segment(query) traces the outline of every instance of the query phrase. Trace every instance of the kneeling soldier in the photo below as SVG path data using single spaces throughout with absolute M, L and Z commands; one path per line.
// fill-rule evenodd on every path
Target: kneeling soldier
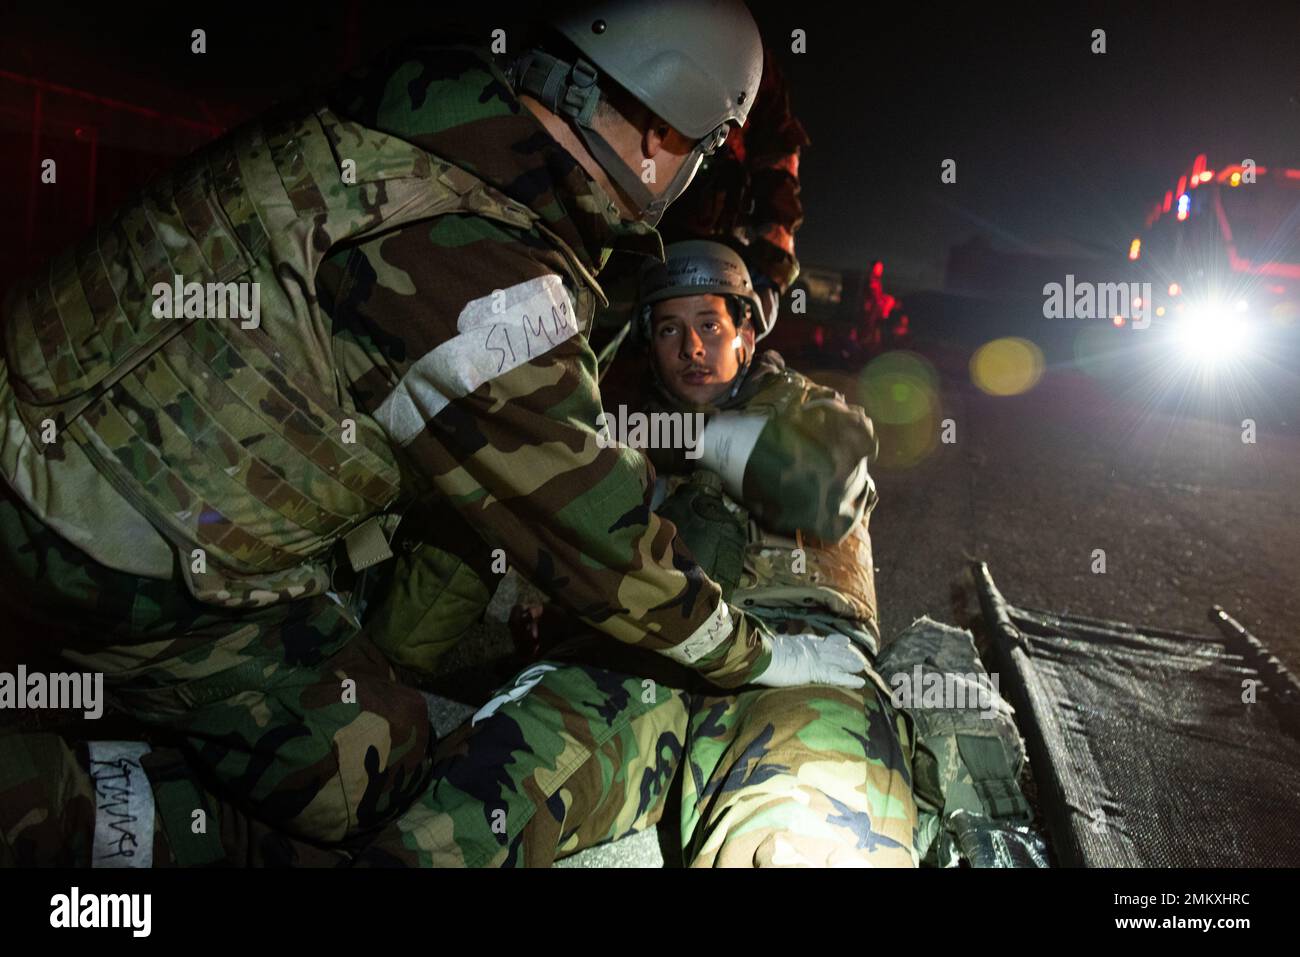
M 762 620 L 773 633 L 774 665 L 789 672 L 789 686 L 723 691 L 657 657 L 574 636 L 516 679 L 439 748 L 433 789 L 365 852 L 366 863 L 446 865 L 549 865 L 554 859 L 657 823 L 666 810 L 679 819 L 684 859 L 693 866 L 812 865 L 914 866 L 917 862 L 912 720 L 894 707 L 876 674 L 819 687 L 818 662 L 781 652 L 784 636 L 818 634 L 828 654 L 875 656 L 879 642 L 868 519 L 877 497 L 866 465 L 877 449 L 870 421 L 862 410 L 790 369 L 775 352 L 755 356 L 755 342 L 770 330 L 741 257 L 719 242 L 687 241 L 668 247 L 667 261 L 644 269 L 633 319 L 635 339 L 649 352 L 651 380 L 645 412 L 708 416 L 698 449 L 654 450 L 659 471 L 654 506 L 732 603 Z

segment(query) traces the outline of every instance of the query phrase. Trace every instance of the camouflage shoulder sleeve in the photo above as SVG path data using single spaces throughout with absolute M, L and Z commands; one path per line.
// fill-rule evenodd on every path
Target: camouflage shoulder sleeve
M 356 248 L 323 279 L 348 372 L 358 401 L 434 487 L 451 502 L 491 547 L 500 547 L 522 575 L 595 627 L 622 641 L 652 649 L 695 668 L 721 687 L 743 684 L 766 663 L 760 636 L 722 601 L 720 589 L 674 544 L 675 528 L 650 513 L 653 473 L 646 459 L 628 449 L 601 447 L 596 430 L 601 408 L 595 377 L 595 359 L 575 316 L 573 302 L 558 269 L 535 242 L 528 244 L 505 228 L 469 216 L 408 228 Z
M 763 526 L 786 535 L 798 530 L 828 541 L 841 541 L 875 504 L 875 488 L 867 467 L 877 451 L 873 425 L 862 409 L 845 401 L 838 393 L 812 383 L 797 374 L 787 373 L 780 382 L 759 391 L 739 414 L 767 416 L 744 463 L 740 499 Z

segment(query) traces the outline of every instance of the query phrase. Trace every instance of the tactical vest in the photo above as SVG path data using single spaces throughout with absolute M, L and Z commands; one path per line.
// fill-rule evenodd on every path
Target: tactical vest
M 733 599 L 737 607 L 813 607 L 826 610 L 837 616 L 867 623 L 872 632 L 877 633 L 873 559 L 865 516 L 840 543 L 826 543 L 810 536 L 788 537 L 766 532 L 751 519 L 743 569 Z
M 739 607 L 821 608 L 841 617 L 863 622 L 879 641 L 873 560 L 868 525 L 870 509 L 874 507 L 874 491 L 865 516 L 854 524 L 848 535 L 839 542 L 825 542 L 811 535 L 798 533 L 793 538 L 773 533 L 750 520 L 744 569 L 736 589 L 735 602 Z M 789 369 L 758 379 L 756 392 L 743 403 L 746 412 L 763 412 L 778 418 L 788 410 L 809 401 L 813 390 L 822 388 Z
M 750 516 L 748 510 L 725 493 L 719 475 L 698 468 L 688 476 L 672 476 L 667 479 L 667 496 L 655 511 L 673 522 L 702 569 L 723 588 L 724 598 L 743 609 L 775 608 L 816 610 L 860 622 L 879 639 L 873 563 L 866 515 L 841 542 L 826 542 L 802 533 L 790 538 L 763 528 Z M 784 371 L 763 377 L 751 395 L 736 408 L 778 416 L 807 399 L 811 383 L 793 372 Z
M 315 299 L 316 270 L 335 245 L 448 212 L 469 212 L 544 235 L 564 257 L 584 332 L 602 292 L 575 254 L 529 210 L 453 164 L 398 138 L 346 121 L 325 107 L 300 107 L 238 128 L 156 180 L 82 242 L 54 259 L 46 274 L 14 290 L 6 305 L 4 352 L 17 411 L 38 450 L 51 421 L 60 442 L 72 439 L 106 480 L 173 545 L 190 591 L 202 601 L 231 606 L 261 605 L 329 590 L 332 546 L 350 532 L 375 528 L 368 519 L 392 509 L 403 494 L 397 461 L 378 423 L 356 409 L 335 375 L 330 320 Z M 155 285 L 174 286 L 178 274 L 183 283 L 258 284 L 261 324 L 247 329 L 237 316 L 156 316 Z M 195 571 L 194 549 L 202 549 L 204 570 Z
M 696 561 L 722 589 L 724 599 L 741 608 L 801 608 L 820 611 L 864 623 L 878 638 L 872 556 L 866 518 L 855 524 L 849 535 L 839 543 L 827 543 L 810 536 L 786 537 L 762 529 L 745 508 L 724 493 L 720 476 L 699 468 L 687 476 L 673 476 L 667 480 L 667 496 L 655 512 L 673 522 Z

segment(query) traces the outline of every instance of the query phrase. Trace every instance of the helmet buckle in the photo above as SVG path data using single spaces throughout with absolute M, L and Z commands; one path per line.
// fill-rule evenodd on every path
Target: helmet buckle
M 598 73 L 592 65 L 582 58 L 578 58 L 569 71 L 568 82 L 565 87 L 561 104 L 561 112 L 582 122 L 584 120 L 589 122 L 594 109 L 593 97 L 600 93 L 597 85 Z
M 704 156 L 712 156 L 725 143 L 729 133 L 729 124 L 725 122 L 701 140 L 702 152 Z
M 570 71 L 571 84 L 584 89 L 595 85 L 598 78 L 598 73 L 594 66 L 582 58 L 578 58 Z

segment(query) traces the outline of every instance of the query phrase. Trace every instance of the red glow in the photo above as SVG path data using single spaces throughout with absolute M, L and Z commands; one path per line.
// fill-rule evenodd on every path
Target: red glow
M 38 168 L 39 163 L 40 134 L 42 127 L 43 94 L 39 88 L 34 96 L 31 142 L 29 162 L 32 169 Z M 26 240 L 29 246 L 33 243 L 35 232 L 35 218 L 36 206 L 35 195 L 34 191 L 29 191 L 28 198 L 26 222 Z
M 1233 271 L 1265 276 L 1270 276 L 1282 278 L 1300 279 L 1300 263 L 1267 262 L 1257 265 L 1250 260 L 1239 257 L 1234 245 L 1229 245 L 1227 250 L 1229 255 L 1229 264 Z
M 1195 158 L 1192 169 L 1192 173 L 1193 177 L 1199 177 L 1200 173 L 1206 168 L 1206 154 L 1198 154 Z
M 1220 230 L 1222 236 L 1226 244 L 1231 248 L 1234 240 L 1231 228 L 1229 224 L 1220 198 L 1216 196 L 1216 200 L 1214 205 L 1216 217 Z
M 1187 182 L 1187 176 L 1182 176 L 1179 180 L 1175 192 L 1176 194 L 1181 195 L 1186 192 Z
M 1169 212 L 1171 208 L 1173 199 L 1173 195 L 1172 191 L 1167 191 L 1162 205 L 1162 212 Z
M 33 87 L 41 91 L 63 94 L 76 97 L 108 107 L 141 115 L 157 121 L 200 130 L 214 136 L 223 132 L 224 128 L 214 124 L 194 121 L 123 101 L 99 96 L 82 90 L 0 69 L 0 78 L 24 85 Z
M 1239 164 L 1231 164 L 1218 171 L 1217 178 L 1219 182 L 1230 181 L 1234 175 L 1240 178 L 1245 171 L 1245 167 Z M 1257 176 L 1263 175 L 1267 173 L 1268 169 L 1262 166 L 1256 165 L 1254 171 Z M 1294 178 L 1300 178 L 1300 171 L 1291 171 L 1296 174 Z

